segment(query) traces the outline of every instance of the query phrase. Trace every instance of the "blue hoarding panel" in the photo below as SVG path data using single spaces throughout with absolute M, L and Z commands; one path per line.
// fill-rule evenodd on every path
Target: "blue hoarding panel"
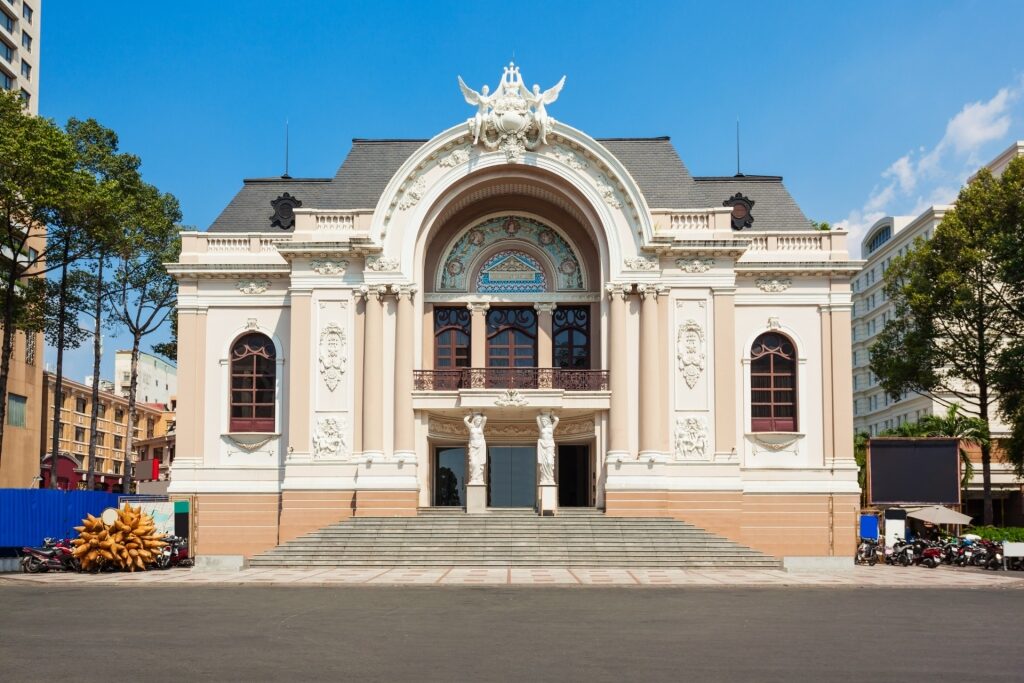
M 70 491 L 43 489 L 0 489 L 0 547 L 16 547 L 40 545 L 45 537 L 74 537 L 78 534 L 73 530 L 87 514 L 99 515 L 108 507 L 118 507 L 119 494 L 93 491 Z
M 877 539 L 879 536 L 879 525 L 878 516 L 871 514 L 862 514 L 860 517 L 860 534 L 861 538 L 872 539 Z

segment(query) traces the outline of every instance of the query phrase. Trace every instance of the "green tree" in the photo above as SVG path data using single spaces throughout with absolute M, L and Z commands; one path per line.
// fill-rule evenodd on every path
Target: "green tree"
M 81 258 L 89 250 L 74 226 L 64 220 L 69 204 L 82 195 L 87 180 L 77 171 L 75 147 L 66 134 L 52 120 L 28 115 L 17 95 L 0 90 L 0 253 L 0 325 L 2 329 L 0 348 L 0 453 L 1 457 L 7 407 L 7 390 L 15 331 L 21 329 L 30 332 L 41 330 L 45 320 L 43 291 L 45 283 L 41 281 L 45 275 Z
M 1001 355 L 1008 339 L 1021 336 L 1024 321 L 1014 316 L 1000 293 L 1001 284 L 997 253 L 1004 219 L 994 198 L 1000 192 L 990 173 L 983 172 L 962 189 L 954 208 L 946 214 L 931 240 L 918 240 L 908 254 L 896 258 L 885 275 L 885 292 L 894 304 L 895 318 L 888 322 L 871 349 L 871 368 L 885 391 L 896 400 L 909 391 L 930 395 L 947 406 L 957 403 L 988 426 L 1000 409 L 994 381 L 1002 363 Z M 985 525 L 992 523 L 991 464 L 991 444 L 987 438 L 981 445 Z M 953 400 L 944 399 L 942 394 L 953 395 Z
M 854 438 L 854 456 L 858 469 L 858 482 L 861 492 L 861 506 L 864 507 L 867 503 L 867 477 L 866 473 L 867 451 L 871 435 L 867 432 L 858 432 Z
M 112 255 L 112 277 L 113 289 L 111 313 L 119 324 L 125 327 L 132 336 L 131 363 L 128 403 L 128 426 L 125 440 L 123 490 L 127 494 L 131 491 L 134 442 L 134 427 L 137 421 L 138 360 L 142 339 L 158 330 L 173 312 L 177 293 L 175 281 L 163 264 L 177 261 L 180 251 L 179 223 L 181 216 L 178 202 L 172 195 L 161 193 L 152 185 L 143 185 L 138 195 L 134 223 L 126 227 L 121 242 Z

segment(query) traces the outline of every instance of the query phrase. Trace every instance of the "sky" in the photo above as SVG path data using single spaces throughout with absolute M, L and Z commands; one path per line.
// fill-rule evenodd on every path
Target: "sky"
M 145 179 L 180 198 L 185 224 L 204 231 L 239 189 L 242 178 L 280 175 L 284 169 L 284 122 L 290 129 L 290 174 L 295 177 L 332 176 L 355 138 L 428 138 L 473 114 L 457 90 L 457 74 L 474 88 L 498 83 L 503 65 L 514 58 L 527 82 L 549 87 L 565 74 L 568 81 L 549 114 L 595 137 L 668 135 L 694 175 L 730 175 L 736 172 L 736 121 L 741 128 L 741 169 L 744 173 L 780 175 L 808 217 L 850 229 L 855 256 L 865 229 L 883 215 L 915 214 L 928 205 L 952 201 L 965 178 L 1024 134 L 1024 46 L 1015 35 L 1024 23 L 1024 2 L 729 2 L 454 2 L 202 1 L 153 2 L 45 0 L 41 15 L 39 114 L 58 120 L 92 117 L 118 132 L 122 149 L 142 156 Z M 113 350 L 130 347 L 130 337 L 113 330 L 104 340 L 103 378 L 113 378 Z M 92 372 L 90 349 L 65 354 L 66 374 L 79 381 Z M 143 351 L 166 336 L 163 332 L 143 341 Z

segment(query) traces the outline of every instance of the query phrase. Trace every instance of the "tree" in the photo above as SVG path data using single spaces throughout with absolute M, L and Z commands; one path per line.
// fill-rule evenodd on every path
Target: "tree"
M 80 258 L 84 251 L 72 227 L 59 220 L 70 199 L 79 194 L 83 178 L 77 173 L 74 147 L 66 134 L 49 119 L 28 115 L 18 95 L 0 90 L 0 252 L 0 324 L 3 328 L 0 346 L 0 458 L 6 420 L 8 383 L 15 331 L 20 328 L 29 333 L 39 330 L 44 318 L 39 307 L 42 301 L 29 293 L 39 293 L 44 275 Z
M 867 479 L 866 472 L 867 450 L 871 435 L 867 432 L 858 432 L 854 438 L 854 455 L 855 461 L 858 467 L 858 482 L 861 492 L 861 504 L 863 508 L 867 503 Z
M 134 447 L 134 429 L 137 419 L 137 391 L 139 354 L 142 339 L 160 328 L 174 309 L 177 290 L 175 281 L 163 264 L 176 261 L 180 252 L 179 222 L 181 217 L 178 201 L 171 195 L 160 193 L 155 187 L 143 184 L 138 190 L 134 223 L 125 228 L 121 243 L 112 255 L 113 281 L 112 316 L 132 334 L 131 366 L 128 400 L 128 422 L 125 441 L 123 491 L 129 494 L 132 481 L 132 455 Z
M 918 240 L 907 255 L 895 258 L 885 276 L 885 292 L 894 304 L 895 318 L 888 322 L 871 350 L 871 369 L 888 395 L 898 400 L 906 391 L 928 394 L 947 406 L 957 402 L 987 425 L 1000 409 L 993 381 L 1002 367 L 1005 340 L 1021 336 L 1024 320 L 1014 317 L 1002 294 L 997 252 L 1004 220 L 996 200 L 999 190 L 991 175 L 984 171 L 962 189 L 954 208 L 946 214 L 931 240 Z M 981 445 L 985 525 L 993 523 L 991 483 L 991 443 L 987 438 Z M 945 399 L 942 394 L 952 395 L 954 400 Z

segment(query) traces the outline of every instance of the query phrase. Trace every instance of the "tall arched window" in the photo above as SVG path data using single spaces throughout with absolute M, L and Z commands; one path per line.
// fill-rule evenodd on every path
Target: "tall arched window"
M 590 369 L 590 314 L 589 306 L 566 306 L 557 308 L 553 314 L 553 364 L 554 368 L 583 369 Z
M 435 360 L 435 369 L 451 369 L 470 366 L 471 319 L 469 310 L 464 307 L 434 307 Z
M 790 338 L 778 333 L 766 333 L 756 338 L 751 350 L 751 407 L 752 421 L 751 428 L 753 432 L 793 432 L 797 430 L 797 389 L 796 380 L 797 358 L 795 347 Z
M 275 428 L 276 352 L 273 342 L 265 335 L 251 332 L 236 340 L 231 352 L 231 385 L 230 432 L 254 432 L 273 433 Z

